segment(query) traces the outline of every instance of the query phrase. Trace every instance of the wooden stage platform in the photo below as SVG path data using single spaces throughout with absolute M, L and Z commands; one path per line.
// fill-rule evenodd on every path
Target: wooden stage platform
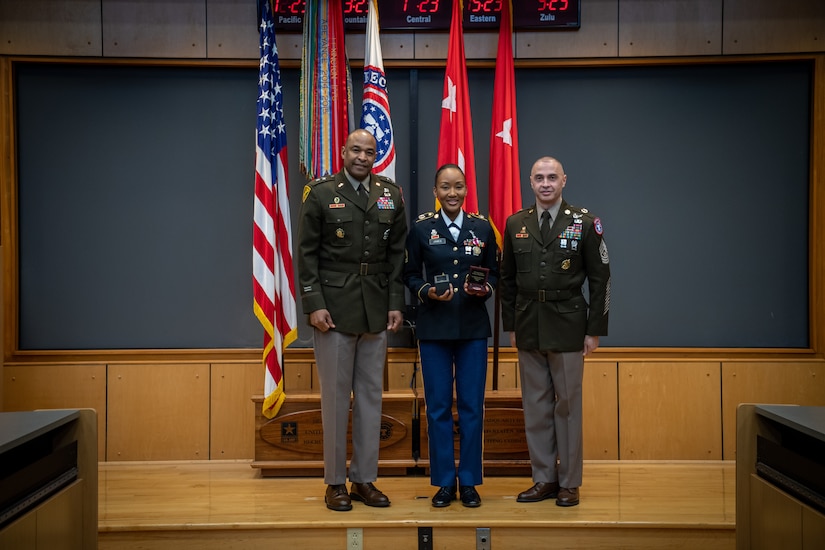
M 533 484 L 528 477 L 488 477 L 478 489 L 483 502 L 480 508 L 468 509 L 457 502 L 447 508 L 435 509 L 429 503 L 434 491 L 425 475 L 379 478 L 376 484 L 392 501 L 391 508 L 369 508 L 355 501 L 351 512 L 335 512 L 325 509 L 323 498 L 325 486 L 321 478 L 265 478 L 247 462 L 106 462 L 99 465 L 99 549 L 104 550 L 147 549 L 174 550 L 227 550 L 264 548 L 382 550 L 449 549 L 453 550 L 558 549 L 662 549 L 733 550 L 735 546 L 735 462 L 585 462 L 580 506 L 561 509 L 552 500 L 528 504 L 516 503 L 515 495 Z M 430 530 L 429 545 L 419 546 L 419 538 Z M 489 538 L 478 544 L 478 536 Z

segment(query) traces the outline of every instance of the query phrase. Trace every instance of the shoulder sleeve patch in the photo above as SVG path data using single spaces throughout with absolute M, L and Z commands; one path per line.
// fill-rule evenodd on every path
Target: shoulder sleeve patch
M 311 191 L 311 186 L 307 184 L 304 187 L 302 195 L 302 203 L 305 202 Z

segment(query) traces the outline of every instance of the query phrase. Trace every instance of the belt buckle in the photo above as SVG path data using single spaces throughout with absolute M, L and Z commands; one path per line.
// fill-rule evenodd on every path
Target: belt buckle
M 368 274 L 369 264 L 367 263 L 360 263 L 359 271 L 359 275 L 366 275 Z
M 544 289 L 540 289 L 539 291 L 538 289 L 538 301 L 541 302 L 545 302 L 546 300 L 545 290 Z

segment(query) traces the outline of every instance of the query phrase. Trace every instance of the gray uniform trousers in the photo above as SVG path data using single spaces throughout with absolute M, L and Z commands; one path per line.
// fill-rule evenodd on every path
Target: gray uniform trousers
M 323 432 L 324 480 L 327 485 L 345 484 L 347 477 L 347 437 L 351 397 L 352 393 L 352 456 L 348 479 L 359 484 L 377 480 L 383 384 L 383 376 L 387 346 L 387 332 L 355 334 L 344 333 L 331 330 L 324 332 L 314 329 L 314 342 L 316 363 L 320 384 Z
M 518 349 L 518 354 L 526 437 L 532 470 L 533 482 L 549 482 L 558 481 L 561 487 L 572 488 L 580 487 L 582 482 L 583 443 L 582 438 L 582 387 L 584 358 L 581 351 L 557 353 Z

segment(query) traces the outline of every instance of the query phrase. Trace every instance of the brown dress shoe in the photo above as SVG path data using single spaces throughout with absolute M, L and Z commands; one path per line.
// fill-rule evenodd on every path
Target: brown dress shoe
M 325 501 L 327 508 L 336 511 L 348 511 L 352 509 L 351 499 L 344 484 L 338 485 L 328 485 L 325 495 Z
M 559 486 L 558 482 L 536 482 L 531 488 L 519 494 L 517 498 L 517 502 L 537 502 L 556 497 L 559 491 Z
M 579 493 L 578 488 L 561 488 L 558 493 L 556 503 L 559 506 L 566 507 L 575 506 L 579 504 Z
M 357 483 L 353 482 L 351 488 L 350 495 L 353 500 L 360 501 L 368 506 L 379 507 L 386 507 L 390 505 L 390 502 L 388 498 L 370 482 L 366 483 Z

